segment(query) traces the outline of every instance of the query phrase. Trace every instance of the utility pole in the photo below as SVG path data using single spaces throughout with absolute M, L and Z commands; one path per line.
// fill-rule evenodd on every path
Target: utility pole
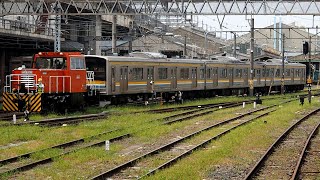
M 234 36 L 234 56 L 236 59 L 236 34 L 237 33 L 233 32 Z
M 56 3 L 56 5 L 55 10 L 57 14 L 55 18 L 55 35 L 54 48 L 54 52 L 60 52 L 61 48 L 61 15 L 59 13 L 60 13 L 60 9 L 57 5 Z
M 116 38 L 117 34 L 116 29 L 117 31 L 116 27 L 117 17 L 116 15 L 113 15 L 112 22 L 112 53 L 116 53 L 116 43 L 117 39 Z
M 308 78 L 311 79 L 311 36 L 309 36 L 309 73 Z
M 185 34 L 184 39 L 184 49 L 183 54 L 184 52 L 184 57 L 188 56 L 187 55 L 187 37 Z
M 309 80 L 308 85 L 308 100 L 310 104 L 311 102 L 311 88 L 312 84 L 311 73 L 311 36 L 309 36 L 309 51 L 310 49 L 309 54 L 309 75 L 308 79 L 309 77 L 308 82 Z
M 129 38 L 128 49 L 128 53 L 131 53 L 132 52 L 132 48 L 133 34 L 133 30 L 132 32 L 133 28 L 133 22 L 134 21 L 130 22 L 129 29 Z
M 284 60 L 285 58 L 284 51 L 285 53 L 284 48 L 285 38 L 284 40 L 285 36 L 285 35 L 283 32 L 282 37 L 282 71 L 281 86 L 281 94 L 284 95 L 285 88 L 284 81 L 284 74 L 285 76 L 284 67 Z M 290 69 L 289 70 L 290 72 Z
M 253 96 L 254 90 L 254 76 L 253 78 L 254 72 L 254 53 L 253 55 L 254 51 L 254 20 L 252 17 L 251 22 L 251 34 L 250 51 L 250 61 L 251 63 L 250 68 L 250 72 L 249 89 L 249 95 L 252 96 Z

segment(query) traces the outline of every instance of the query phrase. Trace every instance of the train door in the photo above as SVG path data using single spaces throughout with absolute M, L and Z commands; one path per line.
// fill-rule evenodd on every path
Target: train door
M 233 73 L 234 69 L 235 68 L 230 68 L 228 69 L 229 73 L 228 72 L 229 80 L 229 85 L 230 87 L 233 86 L 234 76 L 233 78 L 234 72 Z
M 111 92 L 115 92 L 116 90 L 116 81 L 115 76 L 116 78 L 116 67 L 111 67 Z
M 305 77 L 305 73 L 304 69 L 299 69 L 300 82 L 305 83 L 304 81 Z
M 173 67 L 172 69 L 171 67 L 171 89 L 176 89 L 177 87 L 177 67 Z
M 147 91 L 152 92 L 150 91 L 154 91 L 154 67 L 147 67 Z
M 291 84 L 295 83 L 294 82 L 294 69 L 291 69 L 291 75 L 290 73 L 291 77 Z
M 213 85 L 214 87 L 218 86 L 218 67 L 214 67 L 213 70 Z
M 259 69 L 261 68 L 257 69 L 256 73 L 257 83 L 259 86 L 261 83 L 261 69 Z
M 121 93 L 127 92 L 128 88 L 128 66 L 121 66 L 120 69 L 120 92 L 123 92 Z
M 248 85 L 248 68 L 244 68 L 243 71 L 244 85 Z
M 197 67 L 193 67 L 191 71 L 191 76 L 192 84 L 192 88 L 196 88 L 197 86 Z

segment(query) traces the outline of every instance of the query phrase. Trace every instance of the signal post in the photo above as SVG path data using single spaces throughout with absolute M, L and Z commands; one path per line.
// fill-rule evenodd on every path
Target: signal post
M 311 46 L 311 35 L 309 38 L 309 44 L 308 42 L 304 42 L 303 45 L 303 54 L 305 55 L 305 59 L 307 59 L 306 55 L 309 54 L 308 57 L 309 62 L 308 63 L 308 75 L 307 80 L 308 96 L 308 100 L 310 104 L 311 102 L 311 88 L 312 84 L 311 73 L 311 54 L 309 50 Z

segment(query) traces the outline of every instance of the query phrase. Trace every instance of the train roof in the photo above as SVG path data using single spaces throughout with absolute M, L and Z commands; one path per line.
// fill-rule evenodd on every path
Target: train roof
M 277 66 L 282 65 L 282 59 L 269 59 L 265 61 L 256 61 L 255 63 L 262 65 L 272 65 Z M 305 65 L 301 63 L 296 63 L 285 61 L 285 66 L 287 65 L 300 67 L 304 67 Z
M 143 62 L 159 62 L 166 63 L 170 62 L 179 63 L 217 63 L 222 64 L 220 63 L 227 64 L 248 64 L 248 62 L 244 61 L 239 61 L 241 60 L 231 57 L 227 57 L 223 56 L 217 57 L 216 58 L 211 60 L 203 59 L 185 59 L 165 58 L 154 58 L 138 57 L 134 57 L 114 56 L 108 56 L 90 55 L 85 55 L 86 58 L 95 58 L 104 59 L 107 61 L 123 61 L 132 62 L 136 61 Z
M 158 58 L 135 57 L 115 56 L 110 56 L 90 55 L 85 55 L 86 58 L 96 58 L 103 59 L 107 61 L 118 61 L 137 62 L 135 61 L 142 62 L 146 62 L 173 63 L 179 63 L 200 64 L 204 63 L 211 64 L 230 64 L 245 65 L 249 65 L 251 61 L 243 61 L 233 57 L 222 56 L 214 57 L 214 58 L 210 60 L 204 59 L 182 59 L 166 58 L 162 58 L 164 57 Z M 253 63 L 257 65 L 276 66 L 281 66 L 282 64 L 282 60 L 280 59 L 269 59 L 266 61 L 256 61 Z M 285 66 L 287 65 L 299 67 L 305 67 L 305 65 L 301 63 L 294 63 L 285 61 Z

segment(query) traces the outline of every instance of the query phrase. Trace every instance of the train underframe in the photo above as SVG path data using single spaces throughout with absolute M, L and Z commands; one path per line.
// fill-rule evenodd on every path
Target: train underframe
M 85 93 L 54 93 L 48 94 L 50 93 L 44 93 L 46 94 L 42 94 L 42 111 L 40 111 L 44 113 L 49 112 L 51 112 L 66 113 L 70 111 L 80 110 L 80 111 L 84 109 L 86 105 Z
M 130 94 L 110 95 L 100 95 L 99 97 L 95 97 L 95 103 L 103 101 L 108 102 L 107 104 L 115 105 L 132 103 L 143 104 L 149 104 L 160 101 L 165 102 L 176 102 L 181 103 L 185 99 L 195 99 L 207 97 L 226 96 L 236 95 L 237 96 L 245 96 L 249 95 L 249 87 L 240 87 L 242 88 L 222 89 L 199 90 L 189 91 L 171 91 L 167 92 L 145 93 Z M 272 93 L 281 93 L 281 86 L 272 86 L 270 89 L 270 86 L 265 86 L 263 87 L 254 87 L 254 94 L 258 93 L 264 95 Z M 285 86 L 285 93 L 292 92 L 296 92 L 303 89 L 305 85 L 289 85 Z M 88 101 L 92 101 L 93 98 Z

